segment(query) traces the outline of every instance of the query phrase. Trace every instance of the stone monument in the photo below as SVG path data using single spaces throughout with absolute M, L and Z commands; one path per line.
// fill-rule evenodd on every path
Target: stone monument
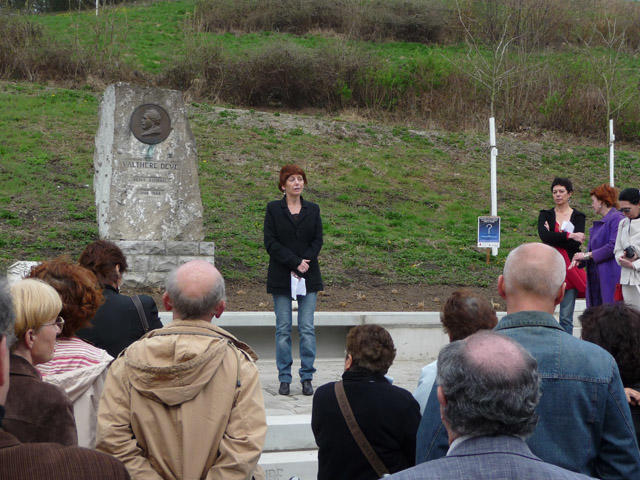
M 203 242 L 202 206 L 197 171 L 197 153 L 195 141 L 189 125 L 181 92 L 156 88 L 145 88 L 124 83 L 107 86 L 100 106 L 98 131 L 95 138 L 94 179 L 99 235 L 118 244 L 127 257 L 130 268 L 125 278 L 125 286 L 162 286 L 168 270 L 195 257 L 213 262 L 214 246 L 213 242 Z

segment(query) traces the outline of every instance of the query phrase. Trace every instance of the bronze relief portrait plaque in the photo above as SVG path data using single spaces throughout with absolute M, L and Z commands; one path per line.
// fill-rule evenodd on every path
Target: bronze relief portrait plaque
M 171 131 L 171 120 L 166 110 L 161 106 L 154 104 L 143 104 L 135 109 L 131 116 L 130 123 L 130 129 L 134 136 L 141 142 L 146 144 L 153 145 L 160 143 L 166 139 Z

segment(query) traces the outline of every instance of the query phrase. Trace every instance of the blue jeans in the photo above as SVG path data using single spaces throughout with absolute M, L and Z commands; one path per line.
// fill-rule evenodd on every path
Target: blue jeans
M 577 289 L 570 289 L 565 291 L 564 297 L 559 306 L 559 322 L 561 326 L 565 331 L 571 335 L 573 335 L 573 317 L 575 305 L 575 301 L 577 296 Z
M 301 381 L 311 380 L 316 370 L 313 366 L 316 354 L 316 346 L 314 326 L 314 313 L 316 304 L 317 292 L 297 297 L 298 305 L 298 326 L 301 366 L 299 373 Z M 291 373 L 292 359 L 291 337 L 292 321 L 292 301 L 290 295 L 273 295 L 274 307 L 276 318 L 276 361 L 280 382 L 291 383 L 292 379 Z

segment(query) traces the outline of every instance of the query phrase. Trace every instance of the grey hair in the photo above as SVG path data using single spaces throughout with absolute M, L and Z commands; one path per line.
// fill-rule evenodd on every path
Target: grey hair
M 527 243 L 519 246 L 510 252 L 505 262 L 503 273 L 506 292 L 510 293 L 514 288 L 543 298 L 555 298 L 565 279 L 566 273 L 566 264 L 561 254 L 551 247 L 540 243 Z M 530 251 L 543 245 L 548 251 L 546 255 L 538 250 L 539 255 L 532 255 Z
M 211 290 L 201 297 L 195 298 L 190 298 L 184 295 L 180 288 L 176 278 L 178 269 L 176 267 L 168 276 L 166 282 L 166 290 L 172 303 L 173 309 L 179 314 L 181 319 L 200 319 L 204 316 L 210 314 L 221 301 L 225 300 L 226 296 L 224 279 L 221 275 L 218 280 L 214 285 Z
M 5 336 L 7 339 L 7 347 L 11 348 L 15 342 L 16 338 L 14 329 L 15 325 L 15 312 L 13 306 L 12 298 L 8 286 L 8 284 L 5 278 L 0 278 L 0 339 Z
M 535 359 L 515 341 L 495 333 L 482 331 L 465 340 L 455 341 L 444 347 L 439 354 L 437 364 L 437 383 L 441 386 L 447 402 L 444 408 L 444 416 L 452 431 L 459 435 L 492 435 L 501 434 L 525 437 L 534 431 L 538 418 L 535 412 L 540 396 L 539 384 L 540 380 Z M 521 365 L 500 366 L 500 361 L 492 367 L 480 364 L 469 358 L 467 340 L 480 336 L 499 336 L 515 345 L 522 357 Z

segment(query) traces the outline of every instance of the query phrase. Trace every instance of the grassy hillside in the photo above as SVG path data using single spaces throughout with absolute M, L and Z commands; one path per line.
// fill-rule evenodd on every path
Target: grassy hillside
M 499 212 L 503 219 L 501 255 L 487 267 L 484 254 L 475 249 L 476 216 L 489 213 L 489 181 L 487 137 L 471 133 L 424 132 L 344 117 L 306 116 L 227 109 L 204 103 L 191 103 L 188 110 L 199 150 L 199 171 L 207 239 L 217 242 L 217 260 L 227 278 L 242 280 L 263 280 L 267 257 L 262 246 L 262 221 L 266 202 L 278 197 L 276 179 L 280 165 L 294 161 L 306 168 L 310 183 L 305 196 L 321 205 L 325 234 L 322 262 L 328 283 L 362 281 L 486 286 L 492 283 L 508 249 L 524 241 L 534 240 L 537 210 L 550 206 L 549 182 L 557 174 L 570 175 L 576 187 L 575 206 L 591 215 L 587 190 L 608 180 L 607 149 L 572 141 L 526 141 L 511 135 L 499 135 Z M 97 128 L 98 93 L 87 90 L 71 90 L 24 82 L 19 83 L 0 82 L 0 268 L 18 259 L 40 259 L 65 253 L 75 258 L 86 243 L 97 237 L 92 180 L 93 137 Z M 615 181 L 623 187 L 639 185 L 639 151 L 620 148 Z
M 88 84 L 100 89 L 105 83 L 123 79 L 180 89 L 196 100 L 257 108 L 301 109 L 311 107 L 329 112 L 356 109 L 367 117 L 449 130 L 483 129 L 490 110 L 489 72 L 496 66 L 495 112 L 499 128 L 507 132 L 552 130 L 604 139 L 608 112 L 615 118 L 617 139 L 632 141 L 640 140 L 640 96 L 636 87 L 640 81 L 638 53 L 640 7 L 634 3 L 597 0 L 586 5 L 579 0 L 555 3 L 550 0 L 503 0 L 490 5 L 513 5 L 497 12 L 477 10 L 488 2 L 462 0 L 477 49 L 468 47 L 450 3 L 433 0 L 412 0 L 396 4 L 437 6 L 432 20 L 388 11 L 394 0 L 370 0 L 370 4 L 386 12 L 377 23 L 370 17 L 374 41 L 360 31 L 358 35 L 313 22 L 298 33 L 293 24 L 271 25 L 283 2 L 268 0 L 180 0 L 104 8 L 97 18 L 92 11 L 28 17 L 37 28 L 0 25 L 0 35 L 15 39 L 0 47 L 0 79 L 66 82 L 80 88 Z M 497 40 L 489 35 L 491 30 L 515 21 L 515 14 L 522 16 L 525 33 L 512 32 L 508 50 L 498 64 L 493 63 Z M 412 42 L 400 41 L 392 30 L 408 33 L 430 25 L 440 34 Z M 309 3 L 291 0 L 283 4 L 303 20 L 305 12 L 292 11 Z M 244 19 L 243 8 L 255 12 L 251 26 L 233 18 Z M 381 27 L 389 28 L 389 40 L 374 35 Z M 326 3 L 365 5 L 355 0 L 336 1 Z M 439 21 L 438 15 L 448 16 L 439 27 L 429 24 Z

